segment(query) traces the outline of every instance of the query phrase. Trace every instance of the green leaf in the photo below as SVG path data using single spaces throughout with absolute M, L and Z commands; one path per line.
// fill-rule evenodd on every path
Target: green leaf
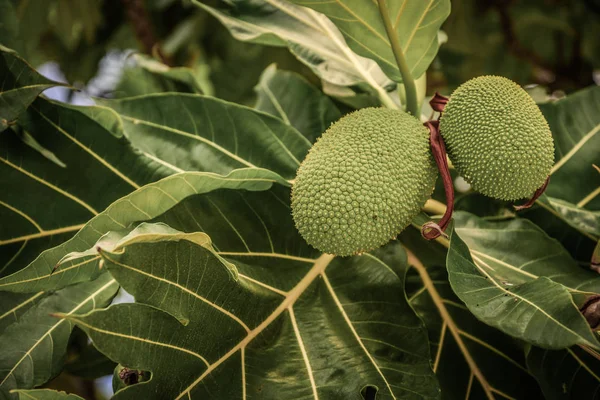
M 19 397 L 17 398 L 20 400 L 83 400 L 82 398 L 76 395 L 72 394 L 68 394 L 64 392 L 55 391 L 50 389 L 36 389 L 32 390 L 16 390 L 12 393 L 17 393 Z
M 527 354 L 527 364 L 541 386 L 547 400 L 570 399 L 592 400 L 596 398 L 600 390 L 600 361 L 597 353 L 590 349 L 575 347 L 563 350 L 547 350 L 536 347 L 531 347 Z
M 519 216 L 524 217 L 532 221 L 542 229 L 550 236 L 557 239 L 580 265 L 589 268 L 591 254 L 600 235 L 598 219 L 599 213 L 582 208 L 562 200 L 542 195 L 536 202 L 536 206 L 519 212 Z
M 295 129 L 276 118 L 249 108 L 209 97 L 197 95 L 166 93 L 102 102 L 120 114 L 127 137 L 141 150 L 176 167 L 179 171 L 209 171 L 219 173 L 227 173 L 238 168 L 267 168 L 289 179 L 293 178 L 300 163 L 312 144 Z
M 19 129 L 16 133 L 25 144 L 35 150 L 47 159 L 59 166 L 66 169 L 66 165 L 52 152 L 41 145 L 32 135 L 25 131 Z
M 13 51 L 1 45 L 0 46 L 0 76 L 2 76 L 2 81 L 0 85 L 0 133 L 14 123 L 17 119 L 38 96 L 44 90 L 61 84 L 48 79 L 36 72 L 29 64 Z
M 507 398 L 524 399 L 541 399 L 540 388 L 527 370 L 522 346 L 512 338 L 476 319 L 464 304 L 453 292 L 449 282 L 445 266 L 446 251 L 444 247 L 436 243 L 424 242 L 418 230 L 410 229 L 402 233 L 401 242 L 411 249 L 426 267 L 417 272 L 414 267 L 408 270 L 406 281 L 406 293 L 410 304 L 425 323 L 428 330 L 434 371 L 439 381 L 443 397 L 450 399 L 488 398 L 501 400 Z
M 16 272 L 35 260 L 42 251 L 62 243 L 68 239 L 90 219 L 116 199 L 125 195 L 142 185 L 169 175 L 172 171 L 135 150 L 122 134 L 120 119 L 112 110 L 98 107 L 74 107 L 48 101 L 40 98 L 29 109 L 20 120 L 31 136 L 44 148 L 51 152 L 66 165 L 64 168 L 49 160 L 27 145 L 11 131 L 4 132 L 0 137 L 0 181 L 4 190 L 0 191 L 0 217 L 5 223 L 0 225 L 0 277 Z M 52 267 L 44 264 L 45 270 Z
M 361 399 L 361 390 L 367 385 L 377 387 L 381 398 L 439 398 L 439 391 L 430 366 L 428 346 L 423 325 L 411 310 L 402 292 L 403 276 L 398 274 L 392 265 L 381 260 L 378 254 L 386 254 L 393 263 L 404 263 L 404 252 L 397 246 L 373 255 L 341 259 L 326 254 L 316 259 L 274 253 L 252 256 L 252 252 L 231 260 L 240 272 L 235 279 L 230 269 L 210 247 L 199 245 L 192 234 L 166 235 L 160 240 L 155 236 L 146 241 L 143 236 L 123 244 L 124 248 L 116 252 L 101 251 L 107 267 L 124 288 L 134 295 L 139 303 L 117 305 L 105 310 L 85 315 L 67 317 L 87 332 L 99 350 L 123 365 L 152 372 L 152 380 L 120 390 L 114 398 L 237 398 L 260 395 L 266 398 L 294 398 L 307 397 Z M 268 192 L 261 192 L 266 201 L 269 197 Z M 177 369 L 173 365 L 172 359 L 177 359 Z
M 600 154 L 597 150 L 600 146 L 600 115 L 597 111 L 600 107 L 600 87 L 591 87 L 575 93 L 555 102 L 541 104 L 540 107 L 549 124 L 553 134 L 555 145 L 555 164 L 552 170 L 551 180 L 546 192 L 548 196 L 562 199 L 581 207 L 586 207 L 590 209 L 600 209 L 600 176 L 592 165 L 600 165 Z
M 600 211 L 590 211 L 560 199 L 544 196 L 541 201 L 552 206 L 561 217 L 563 219 L 580 232 L 589 234 L 591 239 L 596 240 L 600 237 Z
M 312 143 L 334 122 L 338 120 L 342 115 L 332 100 L 298 74 L 277 69 L 276 65 L 272 63 L 263 73 L 258 84 L 255 88 L 257 95 L 256 109 L 265 112 L 283 120 L 287 124 L 293 126 L 300 132 Z
M 454 230 L 468 247 L 470 254 L 478 269 L 485 272 L 484 276 L 492 280 L 494 285 L 498 285 L 507 290 L 524 283 L 531 282 L 540 277 L 546 277 L 560 284 L 573 293 L 600 293 L 600 276 L 596 273 L 579 267 L 557 240 L 550 238 L 537 226 L 527 219 L 514 219 L 503 221 L 490 222 L 465 212 L 458 212 L 454 214 L 455 223 Z
M 68 253 L 84 251 L 110 230 L 122 230 L 137 222 L 146 221 L 159 216 L 188 197 L 220 189 L 266 190 L 275 182 L 287 185 L 287 181 L 283 180 L 280 176 L 270 171 L 258 169 L 240 169 L 225 176 L 209 173 L 188 173 L 173 175 L 155 183 L 147 185 L 116 201 L 105 210 L 94 217 L 86 224 L 68 241 L 41 254 L 26 268 L 0 280 L 0 290 L 18 292 L 31 292 L 50 289 L 54 290 L 75 283 L 89 280 L 98 275 L 99 255 L 89 255 L 85 259 L 65 262 L 53 273 L 54 266 Z M 186 219 L 202 218 L 203 210 L 196 210 L 195 215 L 186 210 Z
M 154 93 L 169 92 L 202 93 L 212 96 L 214 91 L 208 78 L 208 67 L 204 64 L 198 64 L 195 68 L 181 67 L 170 67 L 150 57 L 140 54 L 136 54 L 132 57 L 135 61 L 135 66 L 125 68 L 121 80 L 114 93 L 118 98 L 130 97 Z
M 402 79 L 377 4 L 371 0 L 340 0 L 336 1 L 304 0 L 290 0 L 294 3 L 311 8 L 324 14 L 332 20 L 343 34 L 346 41 L 352 50 L 362 56 L 375 60 L 388 77 L 399 83 Z M 438 31 L 444 21 L 450 13 L 450 0 L 414 1 L 406 0 L 388 1 L 389 15 L 393 27 L 399 39 L 402 50 L 411 74 L 414 79 L 419 78 L 427 69 L 436 55 L 439 47 L 438 38 Z
M 146 157 L 133 148 L 119 131 L 120 123 L 118 116 L 109 109 L 73 107 L 38 99 L 20 119 L 20 123 L 27 127 L 30 138 L 49 152 L 65 162 L 63 167 L 49 160 L 22 140 L 11 130 L 0 135 L 0 181 L 3 188 L 0 192 L 0 258 L 0 278 L 16 273 L 32 262 L 47 273 L 53 265 L 45 264 L 44 257 L 35 261 L 41 252 L 65 242 L 93 216 L 117 198 L 127 194 L 138 186 L 169 175 L 172 171 Z M 2 293 L 0 305 L 0 333 L 45 296 L 43 292 L 25 287 L 22 293 Z M 39 290 L 57 289 L 50 285 Z M 36 281 L 39 277 L 28 275 Z
M 11 0 L 0 0 L 0 45 L 19 51 L 22 51 L 22 44 L 19 35 L 19 22 L 13 5 Z
M 10 325 L 19 319 L 19 317 L 43 298 L 44 292 L 40 292 L 36 293 L 2 293 L 2 301 L 0 305 L 0 334 Z
M 137 66 L 155 75 L 170 81 L 181 84 L 190 88 L 192 92 L 201 93 L 208 95 L 213 95 L 212 90 L 208 75 L 208 66 L 204 64 L 200 64 L 194 69 L 186 67 L 170 67 L 150 57 L 138 54 L 134 56 Z
M 36 306 L 28 311 L 15 323 L 9 326 L 0 337 L 0 341 L 3 345 L 3 349 L 0 355 L 0 393 L 7 395 L 11 389 L 20 388 L 26 389 L 41 385 L 60 372 L 64 361 L 67 344 L 73 325 L 69 320 L 55 318 L 50 313 L 60 312 L 65 314 L 84 313 L 106 306 L 111 300 L 118 289 L 118 284 L 109 274 L 104 273 L 96 280 L 79 285 L 75 285 L 55 292 L 41 300 Z
M 567 288 L 544 276 L 530 279 L 523 283 L 519 283 L 520 270 L 524 269 L 526 261 L 516 269 L 508 268 L 497 274 L 495 269 L 500 263 L 490 265 L 485 258 L 475 254 L 471 256 L 470 249 L 453 228 L 450 237 L 450 245 L 447 258 L 447 268 L 452 289 L 478 319 L 510 335 L 541 347 L 557 349 L 582 344 L 596 348 L 600 346 L 585 319 L 576 306 Z M 507 285 L 502 282 L 500 273 L 506 273 L 512 271 Z M 564 278 L 556 275 L 554 279 L 571 281 L 570 272 Z M 519 245 L 517 241 L 512 241 L 513 246 Z
M 123 389 L 130 385 L 146 381 L 150 379 L 151 375 L 148 371 L 134 370 L 124 367 L 118 363 L 112 372 L 112 383 L 113 393 L 115 393 L 122 389 Z
M 255 1 L 245 0 L 234 2 L 222 2 L 219 9 L 207 5 L 194 0 L 193 3 L 206 10 L 221 21 L 236 39 L 271 46 L 287 46 L 294 55 L 337 92 L 342 88 L 364 84 L 377 94 L 383 103 L 394 107 L 396 95 L 392 97 L 387 91 L 393 91 L 395 86 L 373 60 L 355 54 L 348 46 L 338 28 L 326 17 L 307 8 L 297 6 L 282 0 L 261 0 Z M 346 90 L 345 96 L 354 95 L 353 90 Z

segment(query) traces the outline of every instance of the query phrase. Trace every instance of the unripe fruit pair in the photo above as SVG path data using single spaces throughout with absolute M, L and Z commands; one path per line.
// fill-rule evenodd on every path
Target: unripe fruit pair
M 370 251 L 385 244 L 396 236 L 409 224 L 432 193 L 437 175 L 437 170 L 429 149 L 429 129 L 424 127 L 418 119 L 401 111 L 376 108 L 367 108 L 349 114 L 332 125 L 315 144 L 300 167 L 292 191 L 292 210 L 296 227 L 307 242 L 323 252 L 344 256 Z M 544 183 L 552 167 L 554 151 L 552 137 L 548 126 L 538 107 L 527 93 L 513 82 L 505 78 L 489 76 L 473 79 L 460 86 L 453 94 L 445 109 L 440 122 L 440 130 L 448 148 L 449 156 L 458 172 L 477 190 L 489 196 L 507 200 L 514 200 L 530 196 Z

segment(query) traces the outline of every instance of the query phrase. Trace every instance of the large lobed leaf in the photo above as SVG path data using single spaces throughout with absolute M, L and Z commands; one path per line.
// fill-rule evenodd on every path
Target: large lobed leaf
M 54 290 L 68 285 L 93 279 L 99 272 L 98 265 L 99 255 L 88 255 L 84 259 L 66 261 L 55 271 L 59 262 L 67 253 L 85 251 L 107 232 L 122 230 L 137 222 L 154 219 L 187 197 L 219 189 L 265 190 L 275 182 L 287 184 L 280 176 L 270 171 L 259 169 L 242 169 L 225 176 L 209 173 L 186 173 L 173 175 L 155 183 L 144 186 L 111 204 L 107 209 L 94 217 L 86 224 L 68 241 L 39 255 L 29 266 L 0 280 L 0 290 L 16 292 L 31 292 L 50 289 Z M 189 209 L 185 218 L 197 218 Z
M 20 271 L 5 279 L 0 290 L 12 290 L 26 293 L 2 293 L 3 301 L 0 310 L 0 331 L 12 323 L 45 295 L 41 290 L 51 290 L 95 278 L 98 273 L 98 256 L 92 256 L 80 262 L 66 265 L 51 275 L 53 266 L 68 252 L 85 249 L 107 230 L 94 231 L 99 228 L 121 229 L 121 224 L 128 224 L 136 218 L 143 219 L 149 216 L 147 207 L 136 208 L 136 201 L 144 199 L 151 203 L 154 196 L 147 192 L 132 203 L 130 197 L 121 202 L 123 214 L 134 219 L 111 220 L 112 215 L 103 217 L 108 226 L 96 220 L 92 228 L 86 230 L 71 241 L 51 250 L 34 260 L 40 251 L 63 242 L 84 225 L 93 214 L 85 212 L 80 215 L 72 211 L 84 203 L 96 212 L 108 206 L 113 200 L 126 194 L 140 184 L 177 172 L 178 168 L 156 157 L 133 150 L 123 135 L 123 122 L 113 110 L 100 107 L 72 107 L 40 100 L 23 122 L 33 135 L 57 154 L 68 165 L 64 169 L 52 164 L 11 135 L 4 137 L 9 144 L 5 160 L 7 172 L 3 178 L 15 190 L 4 193 L 10 197 L 6 202 L 15 205 L 4 209 L 7 218 L 15 219 L 11 226 L 5 225 L 7 238 L 2 256 L 7 258 L 3 268 L 5 275 L 13 271 Z M 23 192 L 23 178 L 39 185 L 40 190 L 52 189 L 56 194 L 55 203 L 61 213 L 49 214 L 42 201 L 50 195 L 32 197 Z M 250 170 L 247 183 L 233 180 L 232 186 L 244 187 L 261 186 L 260 179 L 253 182 Z M 158 215 L 172 204 L 165 193 L 166 200 L 156 211 Z M 282 179 L 266 171 L 261 171 L 273 181 Z M 243 108 L 244 115 L 252 119 L 253 111 Z M 255 114 L 274 123 L 278 121 L 263 114 Z M 89 180 L 91 176 L 100 177 L 104 184 Z M 190 188 L 183 178 L 183 193 Z M 19 270 L 33 260 L 32 264 L 24 271 Z M 23 230 L 23 234 L 15 234 L 15 228 Z M 47 229 L 50 224 L 58 225 L 56 229 Z M 25 197 L 29 202 L 14 202 Z M 295 136 L 306 142 L 297 131 Z M 163 190 L 163 185 L 150 190 Z M 35 226 L 42 227 L 40 232 L 35 231 Z M 99 144 L 94 143 L 100 138 L 105 138 Z M 208 168 L 220 168 L 206 164 Z
M 402 291 L 404 276 L 396 267 L 406 262 L 400 246 L 392 245 L 372 255 L 341 259 L 325 255 L 320 257 L 307 247 L 294 230 L 288 207 L 289 188 L 274 186 L 266 191 L 252 192 L 225 190 L 188 198 L 159 218 L 190 234 L 176 233 L 162 225 L 143 225 L 112 244 L 103 240 L 101 253 L 107 267 L 124 288 L 134 295 L 138 303 L 114 306 L 104 311 L 69 318 L 87 331 L 98 348 L 114 360 L 130 368 L 151 370 L 152 380 L 118 391 L 116 398 L 142 397 L 161 398 L 203 397 L 232 398 L 256 396 L 292 398 L 305 397 L 361 399 L 361 389 L 368 385 L 377 387 L 381 398 L 434 398 L 440 395 L 430 367 L 428 347 L 423 326 L 411 310 Z M 205 210 L 210 208 L 218 212 L 206 213 L 207 218 L 183 218 L 190 209 Z M 198 230 L 214 235 L 211 245 Z M 179 368 L 173 369 L 172 359 L 177 357 Z
M 401 83 L 402 78 L 393 53 L 389 38 L 386 32 L 377 2 L 372 0 L 341 0 L 331 1 L 309 0 L 290 0 L 296 4 L 308 7 L 326 15 L 333 21 L 343 34 L 350 48 L 359 55 L 375 60 L 390 79 Z M 450 0 L 413 1 L 409 0 L 387 0 L 389 15 L 393 29 L 398 37 L 404 57 L 412 77 L 419 78 L 425 72 L 436 55 L 439 47 L 438 36 L 438 30 L 450 12 Z
M 3 222 L 0 226 L 0 277 L 6 277 L 19 272 L 37 258 L 45 273 L 28 275 L 22 293 L 1 292 L 0 311 L 0 334 L 19 320 L 35 313 L 45 316 L 54 311 L 64 311 L 58 302 L 48 303 L 52 291 L 72 283 L 67 281 L 58 286 L 49 285 L 38 289 L 26 286 L 46 277 L 53 266 L 36 257 L 43 251 L 66 241 L 91 218 L 117 198 L 125 195 L 141 185 L 169 175 L 173 172 L 135 150 L 123 136 L 117 115 L 109 109 L 73 107 L 39 98 L 20 116 L 19 123 L 38 144 L 52 153 L 59 163 L 50 160 L 23 141 L 10 129 L 0 135 L 0 218 Z M 26 354 L 30 342 L 26 341 L 13 342 L 3 341 L 3 345 L 9 342 L 13 353 Z M 51 339 L 58 343 L 67 343 L 71 329 L 56 329 Z M 61 368 L 66 346 L 60 344 L 53 355 L 54 369 Z M 44 332 L 38 329 L 30 332 L 29 340 L 44 343 Z M 43 373 L 38 384 L 52 376 Z M 97 276 L 97 272 L 84 280 Z

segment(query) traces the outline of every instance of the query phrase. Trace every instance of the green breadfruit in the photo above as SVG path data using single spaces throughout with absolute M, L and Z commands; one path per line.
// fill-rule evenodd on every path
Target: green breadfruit
M 307 242 L 323 252 L 344 256 L 365 252 L 380 247 L 398 235 L 411 221 L 431 194 L 437 177 L 437 172 L 429 147 L 429 130 L 423 126 L 419 120 L 401 111 L 379 108 L 367 108 L 349 114 L 332 125 L 314 145 L 300 167 L 292 191 L 292 212 L 297 229 Z
M 449 156 L 458 173 L 478 191 L 488 196 L 505 200 L 515 200 L 530 197 L 542 186 L 549 175 L 554 161 L 554 149 L 553 140 L 548 124 L 540 110 L 528 93 L 515 83 L 507 78 L 496 76 L 482 76 L 468 81 L 455 90 L 445 108 L 440 121 L 440 132 L 446 144 Z

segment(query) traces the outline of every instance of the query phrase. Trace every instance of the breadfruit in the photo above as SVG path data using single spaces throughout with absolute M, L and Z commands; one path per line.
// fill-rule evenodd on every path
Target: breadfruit
M 514 82 L 506 78 L 497 76 L 482 76 L 468 81 L 454 91 L 445 107 L 440 120 L 440 132 L 445 142 L 450 159 L 457 171 L 474 189 L 488 196 L 508 201 L 531 197 L 537 189 L 542 186 L 549 175 L 554 161 L 554 143 L 549 126 L 540 110 L 528 93 Z
M 431 194 L 436 180 L 437 172 L 429 147 L 429 130 L 417 119 L 402 111 L 379 108 L 365 108 L 347 115 L 336 122 L 321 136 L 311 149 L 299 168 L 292 189 L 292 213 L 297 229 L 308 243 L 323 252 L 341 256 L 353 255 L 378 248 L 397 236 L 411 221 Z

